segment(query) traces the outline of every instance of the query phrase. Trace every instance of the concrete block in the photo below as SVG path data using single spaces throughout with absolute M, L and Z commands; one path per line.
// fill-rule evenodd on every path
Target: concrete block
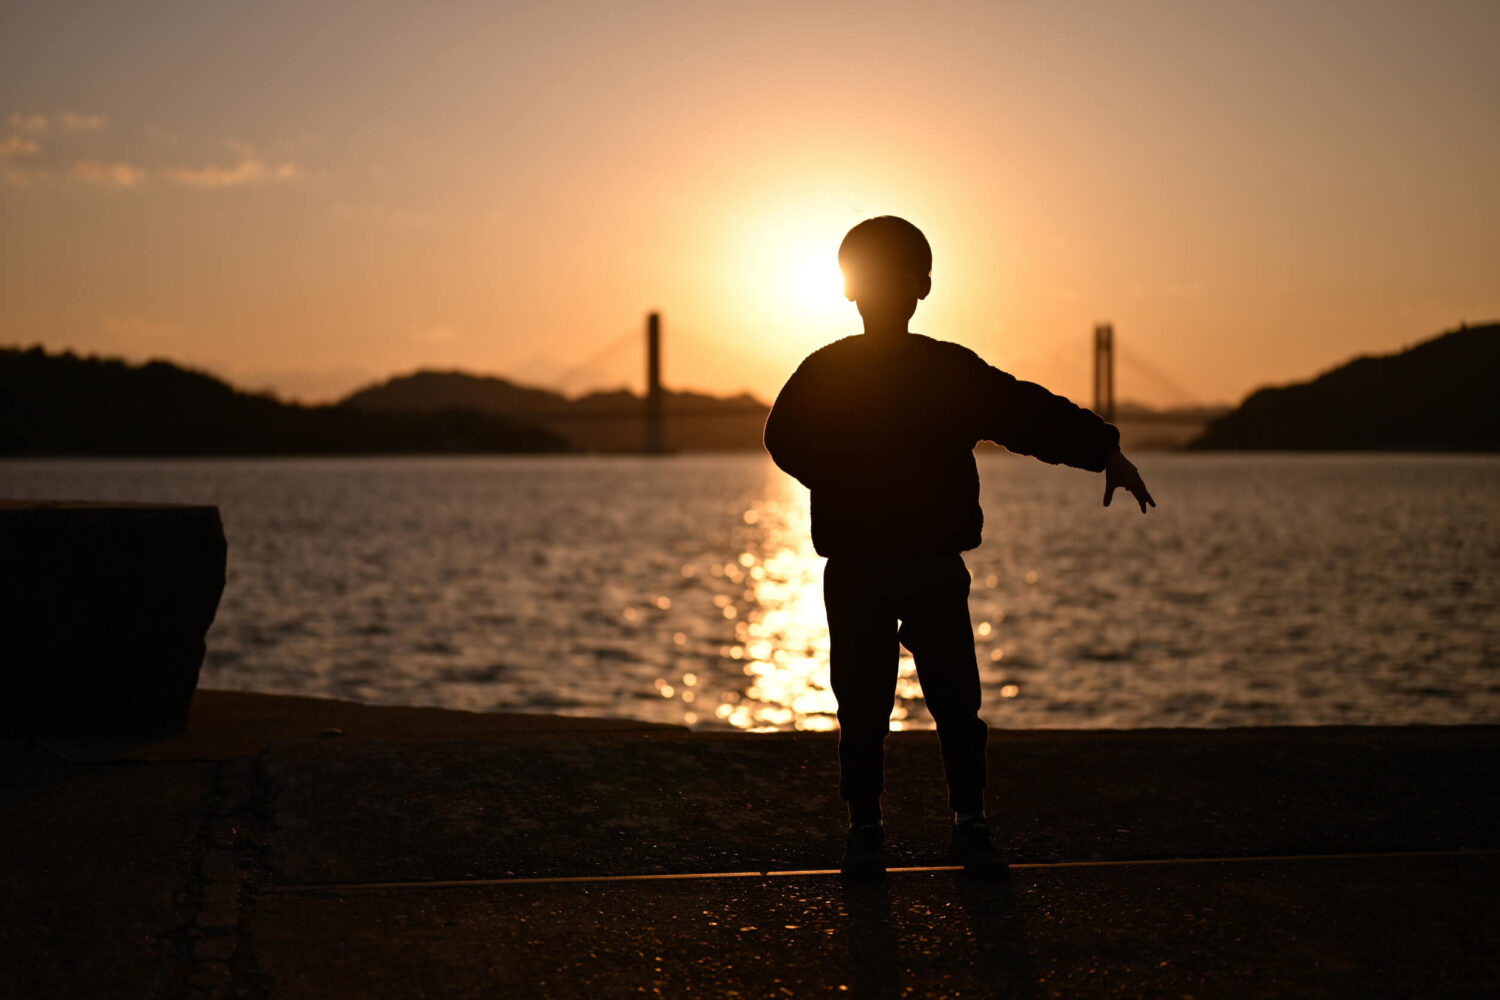
M 0 500 L 0 734 L 94 735 L 163 733 L 182 729 L 205 653 L 205 640 L 225 584 L 226 543 L 217 507 L 196 506 Z

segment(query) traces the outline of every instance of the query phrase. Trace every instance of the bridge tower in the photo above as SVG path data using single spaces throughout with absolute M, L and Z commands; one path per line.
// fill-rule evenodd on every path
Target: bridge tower
M 647 318 L 646 358 L 645 432 L 644 449 L 648 454 L 660 454 L 664 452 L 663 417 L 663 399 L 660 375 L 660 313 L 652 311 Z
M 1113 331 L 1111 324 L 1105 323 L 1094 326 L 1094 411 L 1106 421 L 1113 422 L 1115 418 Z

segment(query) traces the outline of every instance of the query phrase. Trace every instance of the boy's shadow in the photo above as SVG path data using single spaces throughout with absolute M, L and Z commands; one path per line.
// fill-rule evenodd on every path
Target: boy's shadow
M 993 996 L 1027 998 L 1038 996 L 1035 966 L 1025 946 L 1024 927 L 1009 879 L 984 880 L 953 873 L 953 890 L 968 922 L 986 985 Z M 880 1000 L 901 996 L 907 984 L 903 980 L 923 975 L 909 970 L 910 942 L 904 955 L 893 912 L 890 879 L 867 881 L 845 881 L 842 885 L 844 906 L 849 923 L 847 940 L 852 977 L 850 996 Z M 931 960 L 920 963 L 931 969 Z
M 849 924 L 847 937 L 852 978 L 850 995 L 855 998 L 881 1000 L 898 997 L 902 994 L 903 963 L 892 917 L 888 879 L 873 880 L 846 880 L 842 882 L 843 898 Z
M 994 996 L 1030 998 L 1038 995 L 1036 967 L 1026 946 L 1024 921 L 1016 902 L 1011 878 L 980 880 L 956 872 L 954 877 L 960 902 L 968 918 L 987 984 Z

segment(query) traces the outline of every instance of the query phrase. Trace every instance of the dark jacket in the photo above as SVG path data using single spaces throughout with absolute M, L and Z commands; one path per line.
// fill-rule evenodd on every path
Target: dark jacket
M 765 424 L 764 443 L 776 464 L 811 489 L 813 544 L 822 556 L 958 552 L 979 546 L 982 528 L 978 473 L 972 450 L 981 438 L 1050 463 L 1101 471 L 1118 442 L 1118 430 L 1094 414 L 1033 383 L 1020 381 L 987 363 L 966 347 L 914 333 L 883 341 L 857 334 L 827 345 L 806 358 L 781 391 Z

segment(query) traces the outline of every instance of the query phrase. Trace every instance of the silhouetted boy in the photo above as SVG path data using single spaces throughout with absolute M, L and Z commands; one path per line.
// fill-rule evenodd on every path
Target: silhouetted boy
M 864 333 L 829 344 L 806 358 L 782 389 L 765 425 L 765 445 L 777 464 L 811 490 L 812 536 L 817 553 L 827 557 L 824 592 L 831 642 L 831 684 L 838 703 L 841 794 L 849 808 L 850 829 L 843 869 L 846 874 L 883 873 L 880 797 L 883 786 L 883 751 L 898 673 L 899 644 L 910 650 L 939 736 L 954 820 L 954 858 L 972 872 L 1001 874 L 1007 866 L 989 838 L 983 806 L 987 728 L 979 716 L 981 693 L 967 601 L 970 577 L 960 553 L 980 545 L 982 521 L 974 447 L 981 438 L 1045 461 L 1106 473 L 1104 505 L 1117 487 L 1129 490 L 1144 511 L 1153 501 L 1138 473 L 1118 449 L 1118 430 L 1062 397 L 994 368 L 966 347 L 908 332 L 908 321 L 931 287 L 931 250 L 922 232 L 905 220 L 887 215 L 865 221 L 849 231 L 838 251 L 847 294 L 863 317 Z

